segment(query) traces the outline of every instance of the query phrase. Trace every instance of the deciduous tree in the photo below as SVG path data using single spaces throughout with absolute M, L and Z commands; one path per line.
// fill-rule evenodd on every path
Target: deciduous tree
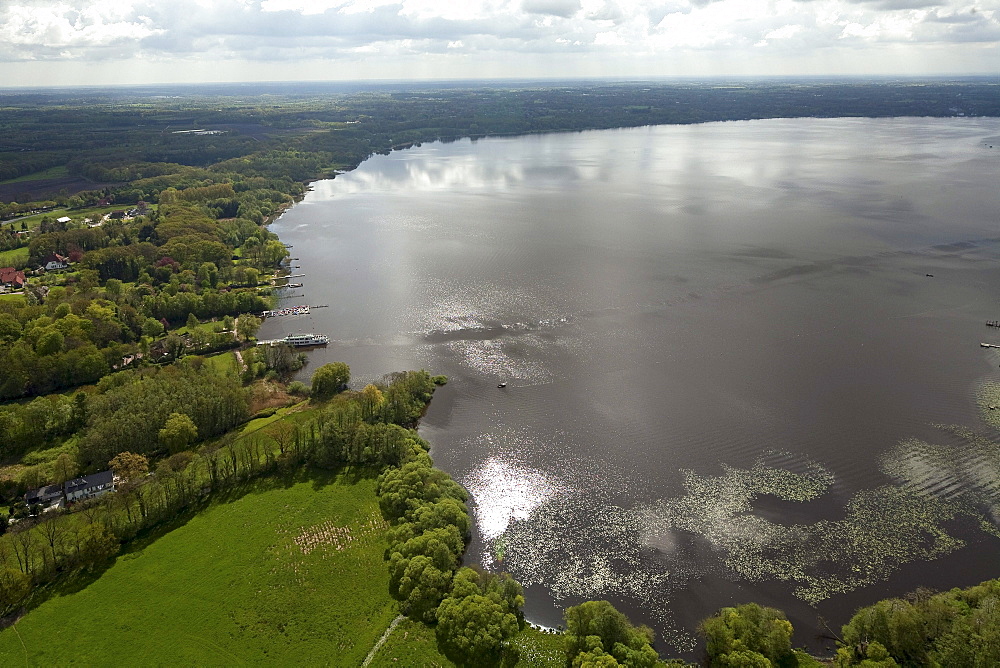
M 190 417 L 183 413 L 171 413 L 167 419 L 163 428 L 158 431 L 159 441 L 173 453 L 184 450 L 189 445 L 197 440 L 198 436 L 197 427 Z
M 253 315 L 248 314 L 244 314 L 239 317 L 236 325 L 238 336 L 245 341 L 247 341 L 255 336 L 261 325 L 261 320 Z
M 792 626 L 780 610 L 764 607 L 751 603 L 734 607 L 723 608 L 720 612 L 702 622 L 700 631 L 706 637 L 709 665 L 723 667 L 745 663 L 750 666 L 761 664 L 755 654 L 776 666 L 785 665 L 795 660 L 791 646 Z
M 148 460 L 145 456 L 126 451 L 118 454 L 110 460 L 109 464 L 114 472 L 114 474 L 126 482 L 132 482 L 143 479 L 149 471 L 149 465 Z
M 622 613 L 617 610 L 607 601 L 588 601 L 582 604 L 568 608 L 564 614 L 567 623 L 566 640 L 566 657 L 572 665 L 580 665 L 586 660 L 594 660 L 596 665 L 607 665 L 607 660 L 602 658 L 602 654 L 610 654 L 620 665 L 645 668 L 657 665 L 658 656 L 651 646 L 653 632 L 646 627 L 634 627 Z M 590 654 L 590 658 L 579 656 Z
M 328 399 L 345 388 L 350 380 L 350 367 L 344 362 L 333 362 L 319 367 L 313 375 L 311 384 L 313 397 L 320 400 Z

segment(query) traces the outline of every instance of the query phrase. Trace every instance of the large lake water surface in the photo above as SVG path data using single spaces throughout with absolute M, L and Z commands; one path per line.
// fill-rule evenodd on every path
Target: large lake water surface
M 554 626 L 561 623 L 561 608 L 591 598 L 605 598 L 656 630 L 664 657 L 691 652 L 697 621 L 723 606 L 751 600 L 784 608 L 797 628 L 796 643 L 820 651 L 831 646 L 821 616 L 837 631 L 856 607 L 924 585 L 943 590 L 999 576 L 1000 460 L 983 387 L 1000 380 L 1000 354 L 978 344 L 1000 341 L 1000 331 L 983 323 L 1000 319 L 1000 122 L 995 119 L 800 119 L 669 126 L 431 144 L 372 158 L 350 173 L 322 182 L 271 227 L 291 247 L 306 284 L 285 303 L 329 304 L 307 315 L 267 320 L 262 337 L 313 330 L 331 336 L 329 347 L 310 353 L 310 370 L 333 360 L 350 364 L 356 388 L 393 370 L 421 368 L 450 377 L 421 424 L 436 463 L 469 488 L 477 527 L 466 562 L 509 571 L 527 586 L 529 621 Z

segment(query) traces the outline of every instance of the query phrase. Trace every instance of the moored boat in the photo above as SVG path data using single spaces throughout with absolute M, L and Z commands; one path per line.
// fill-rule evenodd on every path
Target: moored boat
M 278 341 L 284 342 L 289 345 L 297 347 L 325 345 L 329 343 L 329 338 L 323 334 L 305 333 L 300 334 L 290 334 Z

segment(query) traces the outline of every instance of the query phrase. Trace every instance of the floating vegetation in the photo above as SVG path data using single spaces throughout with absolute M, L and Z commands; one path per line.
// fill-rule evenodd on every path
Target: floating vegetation
M 977 394 L 977 403 L 980 409 L 983 419 L 990 425 L 996 428 L 1000 428 L 1000 383 L 992 381 L 987 381 L 981 386 Z
M 513 522 L 504 534 L 504 567 L 525 585 L 541 585 L 547 588 L 556 600 L 617 597 L 639 601 L 647 611 L 665 626 L 664 640 L 680 648 L 691 649 L 694 645 L 694 637 L 677 626 L 671 618 L 669 606 L 671 593 L 705 571 L 701 561 L 679 549 L 672 554 L 672 561 L 669 565 L 654 555 L 637 540 L 639 529 L 637 514 L 612 504 L 608 490 L 595 486 L 589 489 L 555 497 L 536 508 L 526 520 Z
M 496 562 L 502 565 L 506 549 L 506 539 L 504 535 L 499 535 L 493 542 L 493 555 Z
M 704 537 L 720 555 L 726 566 L 739 576 L 754 581 L 776 579 L 795 583 L 795 595 L 812 604 L 885 578 L 900 565 L 915 559 L 933 559 L 960 547 L 964 543 L 948 535 L 940 525 L 955 516 L 955 511 L 941 501 L 889 486 L 863 491 L 852 497 L 841 520 L 802 525 L 782 525 L 752 513 L 752 500 L 766 493 L 787 501 L 808 502 L 821 496 L 833 482 L 833 476 L 819 464 L 811 464 L 803 474 L 770 467 L 759 461 L 749 469 L 726 467 L 722 476 L 702 476 L 685 471 L 685 495 L 660 501 L 644 509 L 644 525 L 653 536 L 668 532 L 688 532 Z
M 754 500 L 766 496 L 793 503 L 815 503 L 831 490 L 835 476 L 820 464 L 780 453 L 768 453 L 748 468 L 724 466 L 719 476 L 683 471 L 683 494 L 633 508 L 617 506 L 617 485 L 602 483 L 599 472 L 565 472 L 572 485 L 559 483 L 534 470 L 490 459 L 467 484 L 475 499 L 477 519 L 488 545 L 483 564 L 488 567 L 499 562 L 525 585 L 544 585 L 556 600 L 616 597 L 638 601 L 664 628 L 664 640 L 682 650 L 693 647 L 694 637 L 672 621 L 670 610 L 676 594 L 698 578 L 722 570 L 734 578 L 755 581 L 775 580 L 790 583 L 796 596 L 811 604 L 884 580 L 905 563 L 938 558 L 962 547 L 965 542 L 946 531 L 944 524 L 959 517 L 976 516 L 970 504 L 958 502 L 975 491 L 977 501 L 992 499 L 996 508 L 998 445 L 964 432 L 968 452 L 959 458 L 952 449 L 916 441 L 903 442 L 883 461 L 883 469 L 903 482 L 858 492 L 845 505 L 842 518 L 806 524 L 783 524 L 763 517 L 754 508 Z

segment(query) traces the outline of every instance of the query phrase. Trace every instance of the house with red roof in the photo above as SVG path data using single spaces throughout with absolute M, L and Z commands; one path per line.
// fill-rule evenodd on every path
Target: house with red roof
M 0 270 L 0 292 L 12 290 L 19 290 L 23 288 L 26 282 L 25 275 L 23 271 L 16 270 L 12 267 L 2 267 Z

